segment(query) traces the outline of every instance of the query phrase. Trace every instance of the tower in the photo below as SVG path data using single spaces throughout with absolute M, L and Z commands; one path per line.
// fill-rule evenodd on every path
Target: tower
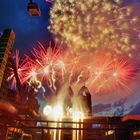
M 5 29 L 0 39 L 0 88 L 1 86 L 4 74 L 6 67 L 6 63 L 7 65 L 8 58 L 11 52 L 12 47 L 15 39 L 15 34 L 12 29 Z

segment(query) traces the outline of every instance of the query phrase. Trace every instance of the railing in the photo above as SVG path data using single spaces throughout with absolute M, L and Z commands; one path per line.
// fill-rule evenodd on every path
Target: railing
M 29 130 L 33 132 L 39 133 L 40 134 L 35 134 L 41 136 L 37 139 L 40 140 L 65 140 L 65 134 L 71 140 L 84 140 L 88 139 L 107 140 L 132 140 L 132 132 L 136 130 L 140 130 L 140 128 L 136 128 L 131 125 L 131 123 L 121 123 L 121 121 L 116 122 L 118 121 L 111 122 L 107 119 L 102 119 L 104 120 L 99 119 L 99 120 L 94 119 L 90 120 L 91 119 L 85 119 L 82 121 L 72 121 L 71 119 L 67 119 L 67 120 L 60 121 L 42 120 L 15 120 L 16 124 L 17 125 L 7 125 L 8 128 L 15 128 L 20 129 L 25 131 Z M 33 140 L 37 140 L 34 138 L 33 136 Z M 50 134 L 51 131 L 51 136 Z M 49 139 L 48 137 L 49 134 Z

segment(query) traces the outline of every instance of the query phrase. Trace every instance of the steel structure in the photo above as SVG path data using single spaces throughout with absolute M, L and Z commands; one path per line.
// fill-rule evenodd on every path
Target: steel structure
M 6 67 L 7 62 L 9 57 L 10 56 L 12 47 L 15 40 L 15 34 L 12 29 L 5 29 L 0 39 L 0 88 L 1 86 L 4 74 Z
M 132 121 L 123 122 L 121 117 L 87 117 L 87 118 L 83 120 L 83 122 L 80 121 L 76 122 L 72 121 L 72 119 L 68 118 L 64 118 L 63 121 L 59 121 L 39 120 L 15 120 L 16 124 L 14 125 L 7 125 L 6 127 L 9 129 L 13 128 L 19 130 L 24 131 L 24 133 L 29 133 L 27 134 L 32 135 L 32 138 L 30 137 L 33 140 L 134 140 L 133 132 L 140 130 L 140 125 L 138 125 L 139 120 L 135 123 Z M 15 134 L 14 140 L 18 140 L 16 139 L 16 135 Z M 56 135 L 54 138 L 54 134 Z

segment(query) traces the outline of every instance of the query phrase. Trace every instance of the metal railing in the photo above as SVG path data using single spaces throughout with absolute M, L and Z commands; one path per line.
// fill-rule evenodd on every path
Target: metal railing
M 62 121 L 46 120 L 15 120 L 15 125 L 7 125 L 7 128 L 15 128 L 20 129 L 25 131 L 29 130 L 32 132 L 39 132 L 40 134 L 40 139 L 38 140 L 44 140 L 46 139 L 45 134 L 46 136 L 45 132 L 47 129 L 47 133 L 51 132 L 56 132 L 56 136 L 58 132 L 61 132 L 62 135 L 64 132 L 68 132 L 71 136 L 71 140 L 86 140 L 87 137 L 90 137 L 91 139 L 95 137 L 95 136 L 97 132 L 99 136 L 97 137 L 101 137 L 100 134 L 101 134 L 106 138 L 101 140 L 132 140 L 132 132 L 136 130 L 139 130 L 140 128 L 136 128 L 131 125 L 131 123 L 125 123 L 125 124 L 120 121 L 109 121 L 107 118 L 102 120 L 95 119 L 89 120 L 91 119 L 87 119 L 76 121 L 72 121 L 71 119 L 67 119 Z M 73 139 L 72 136 L 74 131 L 75 133 L 73 134 L 77 135 L 81 135 L 81 133 L 85 135 L 82 139 Z M 128 135 L 123 138 L 122 135 Z M 57 139 L 60 140 L 66 140 L 63 138 L 61 139 Z M 111 137 L 112 135 L 112 139 L 107 137 Z M 52 138 L 54 139 L 52 140 L 58 140 L 56 139 Z

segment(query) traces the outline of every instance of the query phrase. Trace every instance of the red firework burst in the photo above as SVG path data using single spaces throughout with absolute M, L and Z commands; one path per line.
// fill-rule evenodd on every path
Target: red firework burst
M 91 70 L 90 68 L 91 73 L 91 77 L 90 78 L 87 82 L 87 84 L 90 88 L 92 91 L 99 92 L 107 92 L 115 90 L 122 88 L 129 89 L 128 86 L 131 81 L 136 75 L 136 66 L 133 64 L 128 60 L 124 58 L 122 59 L 117 59 L 110 56 L 105 56 L 101 58 L 96 56 L 97 57 L 94 61 Z
M 12 60 L 11 60 L 13 64 L 9 69 L 9 75 L 7 79 L 9 82 L 10 80 L 12 84 L 11 84 L 13 88 L 16 88 L 16 81 L 14 68 L 16 69 L 18 76 L 19 79 L 21 84 L 22 84 L 28 80 L 28 77 L 27 79 L 26 74 L 29 70 L 29 66 L 26 60 L 22 59 L 21 60 L 19 56 L 19 52 L 20 51 L 16 50 L 12 57 Z

